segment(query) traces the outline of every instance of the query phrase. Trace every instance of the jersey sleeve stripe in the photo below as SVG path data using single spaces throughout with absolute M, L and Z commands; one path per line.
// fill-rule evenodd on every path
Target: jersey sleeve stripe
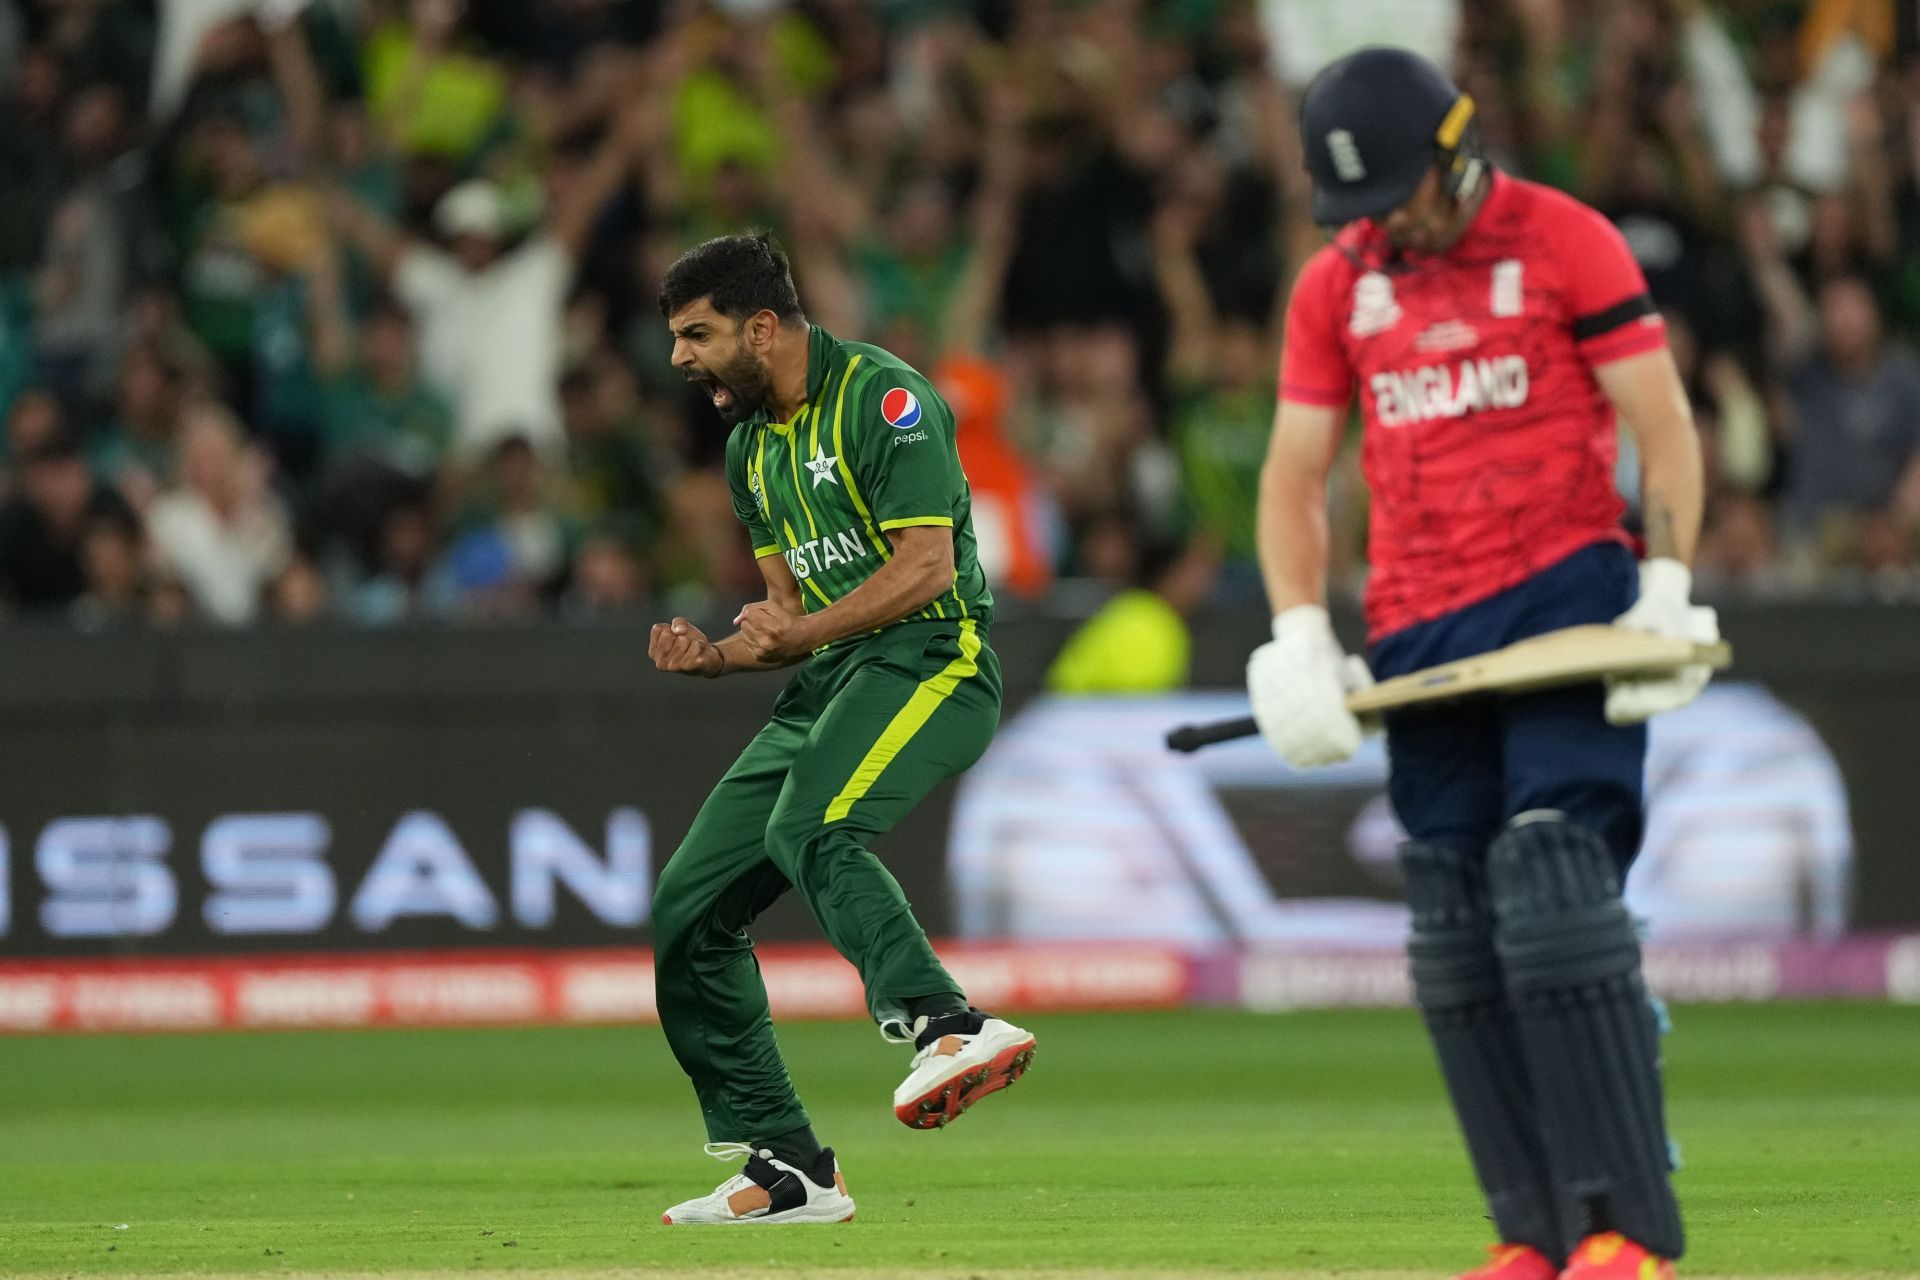
M 756 560 L 770 556 L 779 555 L 780 551 L 777 546 L 769 545 L 767 546 L 756 546 L 753 550 L 753 555 Z
M 1579 346 L 1580 355 L 1590 368 L 1659 349 L 1666 343 L 1666 328 L 1655 317 L 1632 328 L 1618 331 Z
M 1572 328 L 1575 342 L 1586 342 L 1611 332 L 1645 316 L 1656 314 L 1657 309 L 1650 295 L 1643 292 L 1597 312 L 1575 318 Z
M 930 527 L 934 526 L 951 528 L 955 525 L 951 516 L 939 515 L 941 516 L 924 516 L 904 517 L 885 520 L 880 523 L 879 528 L 884 531 L 910 527 Z

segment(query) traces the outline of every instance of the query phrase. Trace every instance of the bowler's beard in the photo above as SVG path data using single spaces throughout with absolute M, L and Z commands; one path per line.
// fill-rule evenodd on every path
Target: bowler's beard
M 728 364 L 713 370 L 710 376 L 730 393 L 730 403 L 714 406 L 725 425 L 735 425 L 761 412 L 766 406 L 771 388 L 771 379 L 765 366 L 750 352 L 744 349 Z

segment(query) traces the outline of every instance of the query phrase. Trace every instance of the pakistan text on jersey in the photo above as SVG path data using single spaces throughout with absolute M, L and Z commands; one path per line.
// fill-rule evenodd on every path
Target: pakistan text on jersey
M 838 532 L 810 539 L 784 551 L 784 556 L 797 579 L 805 579 L 834 565 L 868 558 L 871 553 L 859 530 L 850 527 Z
M 1528 367 L 1522 355 L 1463 360 L 1456 365 L 1436 364 L 1409 370 L 1374 374 L 1370 381 L 1376 420 L 1383 426 L 1400 426 L 1442 418 L 1452 418 L 1487 409 L 1516 408 L 1526 403 L 1529 389 Z

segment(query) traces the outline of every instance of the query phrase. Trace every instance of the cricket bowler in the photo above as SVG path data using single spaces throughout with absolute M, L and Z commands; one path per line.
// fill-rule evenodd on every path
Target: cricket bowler
M 1003 692 L 998 660 L 986 641 L 994 605 L 979 563 L 951 411 L 925 378 L 881 348 L 841 341 L 805 320 L 784 253 L 765 235 L 727 235 L 692 248 L 667 271 L 657 299 L 673 335 L 673 366 L 704 388 L 731 431 L 724 456 L 735 512 L 747 530 L 768 593 L 737 616 L 738 632 L 713 642 L 682 617 L 652 627 L 648 653 L 659 670 L 709 678 L 805 665 L 776 698 L 771 719 L 719 782 L 660 876 L 654 901 L 657 1011 L 673 1052 L 693 1083 L 716 1158 L 746 1158 L 744 1172 L 662 1214 L 667 1225 L 848 1222 L 856 1213 L 832 1149 L 821 1147 L 780 1056 L 747 924 L 790 887 L 799 889 L 831 943 L 859 970 L 871 1014 L 887 1039 L 915 1045 L 909 1073 L 893 1095 L 895 1116 L 912 1128 L 938 1128 L 1023 1074 L 1035 1050 L 1031 1033 L 973 1009 L 938 959 L 895 879 L 867 848 L 935 787 L 977 761 L 996 729 Z
M 1296 768 L 1337 763 L 1356 752 L 1364 730 L 1342 700 L 1347 689 L 1575 624 L 1612 623 L 1676 639 L 1717 640 L 1714 612 L 1690 604 L 1690 564 L 1703 504 L 1700 448 L 1659 316 L 1623 239 L 1603 216 L 1562 193 L 1495 171 L 1478 153 L 1471 100 L 1431 64 L 1405 51 L 1371 47 L 1326 67 L 1304 92 L 1300 116 L 1316 221 L 1342 230 L 1306 264 L 1289 301 L 1278 406 L 1258 504 L 1258 536 L 1274 638 L 1252 653 L 1247 674 L 1255 717 L 1276 752 Z M 1641 838 L 1645 719 L 1695 699 L 1711 672 L 1703 665 L 1664 675 L 1388 713 L 1389 797 L 1411 840 L 1399 851 L 1412 913 L 1410 976 L 1500 1242 L 1470 1280 L 1666 1280 L 1683 1248 L 1682 1223 L 1670 1184 L 1656 1017 L 1642 983 L 1639 943 L 1620 890 Z M 1343 654 L 1325 613 L 1327 480 L 1356 391 L 1363 416 L 1362 464 L 1371 497 L 1366 608 L 1370 664 Z M 1643 460 L 1644 553 L 1621 526 L 1624 505 L 1613 485 L 1616 413 L 1635 433 Z

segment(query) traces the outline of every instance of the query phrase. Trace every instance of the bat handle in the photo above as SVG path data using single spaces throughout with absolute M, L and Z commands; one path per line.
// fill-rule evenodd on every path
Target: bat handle
M 1260 731 L 1256 721 L 1252 716 L 1202 724 L 1181 726 L 1169 732 L 1166 739 L 1167 746 L 1174 751 L 1190 753 L 1209 745 L 1257 735 Z

